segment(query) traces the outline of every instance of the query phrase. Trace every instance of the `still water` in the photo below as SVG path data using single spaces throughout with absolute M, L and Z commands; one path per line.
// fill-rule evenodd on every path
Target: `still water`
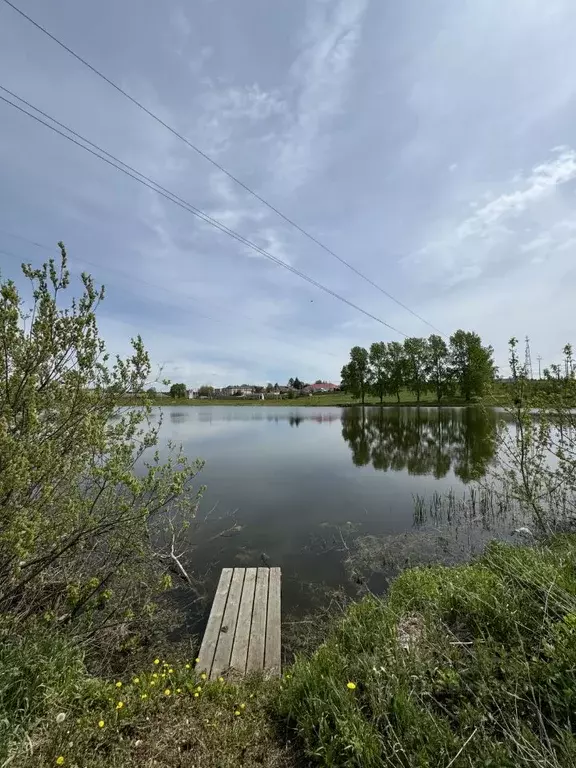
M 198 516 L 199 522 L 189 533 L 184 561 L 210 585 L 217 579 L 221 566 L 281 565 L 283 576 L 283 612 L 303 612 L 317 593 L 336 587 L 350 588 L 350 560 L 361 543 L 361 554 L 382 544 L 388 562 L 410 558 L 410 562 L 426 561 L 432 545 L 436 559 L 452 559 L 454 546 L 464 549 L 472 542 L 468 531 L 466 545 L 440 522 L 419 527 L 414 524 L 415 496 L 430 498 L 434 493 L 462 495 L 469 484 L 486 476 L 495 460 L 497 423 L 503 414 L 470 408 L 357 408 L 164 406 L 160 443 L 170 440 L 180 443 L 189 459 L 202 458 L 206 463 L 196 482 L 207 486 Z M 385 578 L 373 582 L 374 589 L 385 589 Z M 484 540 L 480 533 L 473 541 Z

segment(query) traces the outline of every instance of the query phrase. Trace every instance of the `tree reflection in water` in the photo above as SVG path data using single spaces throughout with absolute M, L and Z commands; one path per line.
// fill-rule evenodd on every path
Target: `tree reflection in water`
M 373 465 L 374 469 L 385 471 L 407 471 L 412 475 L 432 475 L 436 478 L 444 478 L 452 468 L 457 477 L 465 483 L 481 479 L 486 473 L 495 456 L 498 420 L 502 415 L 479 408 L 390 408 L 355 407 L 344 409 L 342 413 L 342 436 L 350 447 L 353 463 L 357 466 Z

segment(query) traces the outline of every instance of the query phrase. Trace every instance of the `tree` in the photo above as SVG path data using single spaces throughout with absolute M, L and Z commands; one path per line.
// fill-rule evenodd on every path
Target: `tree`
M 383 342 L 376 342 L 371 345 L 369 354 L 370 372 L 370 377 L 373 391 L 379 398 L 382 404 L 384 396 L 390 390 L 390 367 L 388 363 L 387 345 Z
M 288 382 L 287 386 L 291 388 L 295 387 L 294 386 L 294 378 L 291 377 L 288 381 Z M 278 385 L 276 385 L 276 388 L 278 388 Z
M 428 361 L 428 377 L 430 386 L 434 388 L 439 403 L 449 387 L 449 353 L 447 344 L 439 335 L 431 334 L 428 340 L 428 350 L 429 354 Z
M 214 387 L 210 385 L 203 385 L 199 388 L 198 393 L 199 397 L 203 397 L 212 398 L 214 394 Z
M 150 426 L 153 412 L 145 397 L 139 407 L 119 408 L 122 397 L 142 394 L 149 385 L 150 361 L 139 336 L 132 340 L 133 353 L 126 359 L 110 359 L 97 330 L 96 311 L 104 296 L 88 275 L 82 274 L 83 294 L 66 307 L 64 294 L 70 283 L 65 246 L 60 242 L 61 262 L 58 269 L 52 259 L 37 270 L 23 264 L 23 274 L 32 282 L 33 298 L 29 313 L 12 280 L 0 285 L 0 453 L 0 614 L 18 616 L 21 621 L 41 615 L 47 628 L 51 622 L 77 636 L 99 636 L 122 642 L 149 617 L 154 595 L 171 584 L 168 565 L 185 575 L 178 558 L 177 520 L 187 526 L 199 502 L 189 483 L 202 464 L 190 464 L 185 455 L 171 451 L 166 465 L 155 454 L 144 464 L 145 452 L 156 444 L 159 426 Z
M 427 386 L 427 375 L 429 368 L 429 353 L 427 340 L 423 338 L 412 337 L 405 339 L 404 344 L 406 384 L 407 388 L 416 394 L 417 402 L 420 402 L 422 392 L 426 390 Z
M 170 397 L 174 399 L 183 399 L 187 398 L 187 386 L 183 383 L 173 383 L 170 388 Z
M 394 341 L 389 343 L 387 347 L 387 363 L 389 370 L 389 375 L 390 393 L 396 395 L 398 404 L 400 401 L 400 393 L 405 384 L 406 361 L 403 346 L 398 342 Z
M 344 390 L 352 393 L 354 397 L 360 398 L 364 405 L 366 392 L 368 391 L 370 379 L 369 352 L 364 348 L 355 345 L 350 352 L 350 362 L 342 368 L 341 376 L 342 380 L 342 387 Z
M 269 381 L 266 386 L 266 392 L 269 393 L 273 391 L 273 386 Z
M 296 377 L 293 381 L 293 385 L 292 385 L 294 389 L 299 390 L 303 389 L 305 385 L 305 383 L 301 381 Z
M 473 332 L 466 332 L 458 329 L 450 338 L 451 374 L 459 386 L 461 395 L 466 401 L 470 401 L 473 397 L 481 397 L 489 384 L 493 381 L 496 370 L 493 359 L 493 348 L 489 346 L 483 346 L 479 335 Z

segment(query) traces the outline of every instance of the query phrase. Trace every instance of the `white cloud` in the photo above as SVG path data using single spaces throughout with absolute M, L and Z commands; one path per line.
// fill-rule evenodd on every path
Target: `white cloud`
M 527 175 L 516 174 L 509 184 L 518 187 L 510 191 L 504 191 L 495 197 L 488 193 L 489 201 L 485 202 L 487 193 L 483 193 L 479 199 L 468 202 L 474 213 L 454 224 L 446 222 L 441 226 L 442 235 L 431 238 L 430 242 L 404 261 L 405 266 L 410 267 L 416 265 L 424 270 L 427 280 L 435 275 L 449 285 L 454 285 L 479 278 L 485 271 L 497 264 L 501 270 L 518 253 L 528 253 L 552 244 L 552 236 L 545 231 L 535 238 L 525 239 L 525 233 L 531 227 L 517 226 L 517 222 L 526 220 L 538 224 L 542 218 L 551 219 L 549 226 L 555 228 L 555 241 L 566 226 L 564 204 L 559 196 L 561 187 L 576 179 L 576 150 L 566 147 L 556 148 L 556 156 L 545 162 L 537 164 Z
M 284 192 L 294 191 L 305 182 L 323 156 L 327 123 L 343 109 L 355 54 L 360 41 L 363 20 L 369 0 L 339 0 L 335 4 L 315 0 L 308 5 L 309 15 L 306 29 L 302 38 L 302 49 L 291 70 L 291 76 L 296 95 L 296 110 L 290 127 L 280 143 L 276 167 L 276 173 Z

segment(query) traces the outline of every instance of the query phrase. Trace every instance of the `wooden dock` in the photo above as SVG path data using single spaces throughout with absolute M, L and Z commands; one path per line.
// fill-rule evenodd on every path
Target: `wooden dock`
M 281 670 L 281 577 L 280 568 L 223 568 L 199 654 L 198 669 L 207 673 L 210 680 L 227 673 L 238 676 L 257 671 L 263 671 L 270 676 L 279 675 Z

